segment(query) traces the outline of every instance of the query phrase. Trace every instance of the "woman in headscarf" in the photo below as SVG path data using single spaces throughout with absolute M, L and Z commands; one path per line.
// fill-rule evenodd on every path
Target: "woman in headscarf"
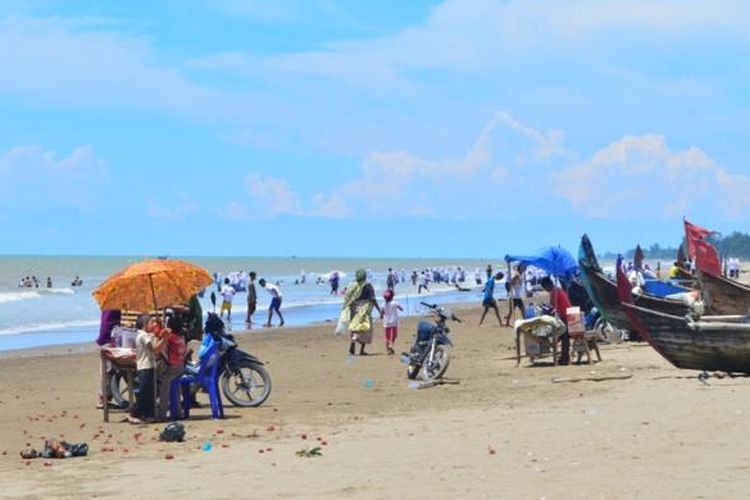
M 382 319 L 384 313 L 377 302 L 374 288 L 367 280 L 367 272 L 363 269 L 359 269 L 356 273 L 356 280 L 348 288 L 346 293 L 342 312 L 343 316 L 349 315 L 349 329 L 351 341 L 349 351 L 351 355 L 355 355 L 356 342 L 360 344 L 360 356 L 366 355 L 365 346 L 372 342 L 372 309 L 376 308 Z

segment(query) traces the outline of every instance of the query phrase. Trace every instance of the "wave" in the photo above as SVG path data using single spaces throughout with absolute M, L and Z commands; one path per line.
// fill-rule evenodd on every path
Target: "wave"
M 4 303 L 21 301 L 26 300 L 34 299 L 38 299 L 42 297 L 42 295 L 36 291 L 21 291 L 19 292 L 0 292 L 0 304 Z
M 70 321 L 66 321 L 42 323 L 36 323 L 21 325 L 0 329 L 0 336 L 5 335 L 14 335 L 27 333 L 42 332 L 72 328 L 94 327 L 99 325 L 99 320 L 72 320 Z M 97 332 L 92 331 L 92 339 L 96 336 Z
M 43 288 L 45 289 L 40 288 L 37 292 L 44 294 L 51 294 L 70 295 L 74 295 L 76 292 L 72 288 L 66 287 L 64 288 Z

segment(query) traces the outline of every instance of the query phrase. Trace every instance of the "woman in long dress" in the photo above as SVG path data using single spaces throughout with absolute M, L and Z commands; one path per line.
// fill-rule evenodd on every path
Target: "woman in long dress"
M 355 355 L 356 343 L 360 344 L 359 356 L 367 355 L 364 347 L 372 342 L 372 333 L 373 329 L 372 312 L 373 308 L 377 309 L 382 319 L 383 313 L 376 299 L 374 288 L 367 280 L 367 272 L 363 269 L 359 269 L 356 273 L 355 282 L 350 285 L 345 296 L 342 314 L 349 315 L 349 329 L 351 341 L 349 351 L 351 355 Z

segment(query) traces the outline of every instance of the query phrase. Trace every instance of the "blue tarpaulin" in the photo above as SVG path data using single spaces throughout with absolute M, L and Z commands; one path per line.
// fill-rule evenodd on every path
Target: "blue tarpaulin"
M 567 281 L 574 275 L 578 273 L 578 264 L 572 255 L 567 251 L 560 247 L 549 247 L 541 251 L 537 255 L 519 256 L 505 255 L 506 262 L 517 262 L 523 265 L 536 267 L 541 269 L 552 275 Z

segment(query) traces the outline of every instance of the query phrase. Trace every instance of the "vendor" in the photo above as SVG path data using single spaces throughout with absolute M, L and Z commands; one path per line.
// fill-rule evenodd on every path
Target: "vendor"
M 121 312 L 118 310 L 103 310 L 101 314 L 100 327 L 99 334 L 95 342 L 101 348 L 111 344 L 111 342 L 113 329 L 121 323 Z M 104 395 L 100 385 L 99 390 L 97 409 L 102 409 L 109 398 L 109 395 Z M 102 365 L 100 364 L 100 370 L 107 369 Z M 100 373 L 101 378 L 105 377 L 105 373 Z
M 541 285 L 543 289 L 549 293 L 550 299 L 550 305 L 555 311 L 560 319 L 567 327 L 568 323 L 567 310 L 571 305 L 568 295 L 563 289 L 554 285 L 550 277 L 546 276 L 541 281 Z M 561 343 L 561 352 L 559 365 L 568 365 L 570 361 L 570 338 L 567 331 L 560 337 Z

